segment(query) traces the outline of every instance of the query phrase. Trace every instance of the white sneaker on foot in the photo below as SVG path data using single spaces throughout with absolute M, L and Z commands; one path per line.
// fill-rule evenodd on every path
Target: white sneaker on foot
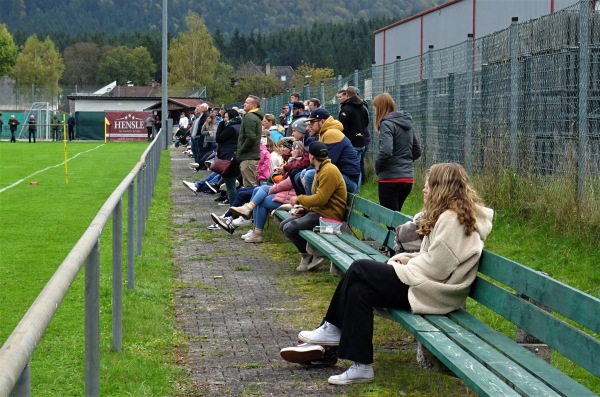
M 197 190 L 198 190 L 195 184 L 195 183 L 190 182 L 183 180 L 185 181 L 182 181 L 184 186 L 196 194 L 197 194 Z
M 331 345 L 338 346 L 341 336 L 341 330 L 332 324 L 331 324 L 326 321 L 321 326 L 314 330 L 310 331 L 301 331 L 298 336 L 301 341 L 312 344 L 323 345 Z
M 236 227 L 252 225 L 252 223 L 253 223 L 251 219 L 245 219 L 241 216 L 236 218 L 232 221 L 232 225 L 233 225 Z
M 262 234 L 254 233 L 254 231 L 251 235 L 244 239 L 246 243 L 263 243 L 263 241 Z
M 303 253 L 305 254 L 301 254 L 301 261 L 299 265 L 295 270 L 301 272 L 309 270 L 308 269 L 309 262 L 310 264 L 312 260 L 312 255 L 311 255 L 307 253 Z
M 251 229 L 240 237 L 244 240 L 254 234 L 253 231 L 254 233 L 253 229 Z
M 373 368 L 371 364 L 362 364 L 355 362 L 350 368 L 340 375 L 336 375 L 329 377 L 328 382 L 335 385 L 346 385 L 354 383 L 364 383 L 371 382 L 374 377 L 374 372 Z

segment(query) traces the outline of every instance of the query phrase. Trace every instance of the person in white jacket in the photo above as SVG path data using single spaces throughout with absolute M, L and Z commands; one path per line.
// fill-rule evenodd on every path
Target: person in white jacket
M 373 333 L 373 308 L 378 307 L 396 308 L 422 314 L 445 314 L 458 309 L 464 304 L 476 275 L 484 241 L 492 229 L 493 210 L 486 208 L 474 189 L 464 168 L 456 163 L 434 164 L 430 169 L 424 187 L 424 214 L 420 222 L 418 233 L 424 236 L 419 253 L 404 252 L 394 256 L 385 263 L 369 260 L 356 260 L 350 267 L 338 285 L 321 326 L 313 331 L 301 331 L 298 336 L 305 344 L 297 348 L 282 349 L 281 356 L 288 361 L 302 363 L 310 360 L 315 351 L 311 346 L 338 346 L 338 357 L 355 362 L 345 373 L 329 377 L 329 383 L 341 385 L 359 382 L 369 382 L 374 378 L 372 337 Z

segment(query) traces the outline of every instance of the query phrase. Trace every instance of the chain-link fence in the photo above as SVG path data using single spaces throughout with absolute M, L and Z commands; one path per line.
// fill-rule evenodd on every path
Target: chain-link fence
M 522 23 L 515 22 L 507 29 L 444 49 L 429 49 L 424 55 L 373 67 L 319 87 L 304 87 L 304 99 L 314 96 L 320 99 L 335 117 L 340 112 L 333 92 L 348 85 L 358 86 L 367 105 L 379 93 L 388 91 L 394 98 L 398 108 L 408 111 L 413 117 L 416 132 L 424 149 L 422 163 L 425 167 L 437 162 L 452 161 L 462 163 L 473 175 L 494 175 L 495 183 L 509 175 L 527 180 L 529 184 L 548 187 L 559 197 L 568 188 L 575 201 L 591 203 L 598 208 L 600 180 L 600 14 L 589 6 L 589 1 L 583 1 L 561 11 Z M 289 98 L 287 93 L 264 101 L 265 111 L 279 114 L 282 105 Z M 372 157 L 377 145 L 377 135 L 373 134 L 370 153 Z M 528 193 L 532 195 L 544 193 L 539 189 Z

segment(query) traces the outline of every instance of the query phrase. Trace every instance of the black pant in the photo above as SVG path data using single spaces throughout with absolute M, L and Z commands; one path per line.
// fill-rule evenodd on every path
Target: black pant
M 148 136 L 147 139 L 148 141 L 152 141 L 153 137 L 153 127 L 147 127 L 147 132 Z
M 36 143 L 36 131 L 29 131 L 29 142 L 30 144 L 33 137 L 33 142 Z
M 297 196 L 299 195 L 306 194 L 304 186 L 296 184 L 295 176 L 299 173 L 304 169 L 296 168 L 298 169 L 292 169 L 289 173 L 289 175 L 292 185 Z
M 410 305 L 408 299 L 408 286 L 401 282 L 391 265 L 371 260 L 356 260 L 352 264 L 338 285 L 330 303 L 325 320 L 342 330 L 338 353 L 339 357 L 364 364 L 373 364 L 373 307 L 383 307 L 410 310 Z
M 378 182 L 378 190 L 379 202 L 382 206 L 390 209 L 394 211 L 401 211 L 403 205 L 405 201 L 412 189 L 413 183 L 394 183 Z
M 69 141 L 71 141 L 75 139 L 74 132 L 74 126 L 68 126 L 68 131 Z

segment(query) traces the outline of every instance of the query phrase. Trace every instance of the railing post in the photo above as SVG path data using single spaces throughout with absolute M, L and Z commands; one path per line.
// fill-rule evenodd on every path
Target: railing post
M 145 167 L 142 167 L 137 177 L 137 206 L 136 215 L 137 225 L 136 232 L 137 230 L 136 237 L 137 242 L 136 249 L 136 254 L 140 255 L 142 250 L 141 243 L 142 245 L 143 223 L 143 196 Z
M 511 165 L 513 169 L 513 172 L 517 172 L 518 168 L 518 120 L 519 98 L 519 80 L 520 76 L 519 59 L 519 32 L 518 17 L 512 17 L 510 29 L 510 117 L 510 131 L 511 153 Z
M 31 373 L 30 366 L 31 365 L 27 364 L 24 369 L 17 381 L 12 391 L 8 397 L 31 397 Z
M 99 392 L 100 370 L 99 337 L 100 332 L 99 307 L 99 271 L 100 263 L 99 240 L 97 240 L 86 262 L 85 273 L 85 397 L 99 397 Z
M 112 222 L 112 233 L 113 237 L 112 246 L 112 351 L 120 352 L 122 349 L 122 249 L 123 245 L 122 232 L 122 197 L 113 211 Z
M 133 291 L 135 283 L 135 274 L 134 270 L 135 266 L 135 255 L 134 251 L 135 247 L 135 217 L 134 202 L 135 198 L 134 193 L 134 181 L 128 186 L 128 192 L 127 233 L 127 276 L 128 288 Z
M 427 146 L 428 140 L 428 135 L 434 131 L 433 125 L 434 103 L 434 83 L 433 52 L 434 46 L 429 44 L 428 48 L 427 59 L 426 82 L 426 96 L 427 100 L 426 117 L 426 127 L 423 136 L 423 146 L 422 155 L 424 164 L 428 164 L 429 159 L 427 157 L 428 152 L 433 153 L 438 148 L 432 147 L 430 151 Z M 432 161 L 436 161 L 437 155 L 434 155 Z
M 401 67 L 401 56 L 396 56 L 396 60 L 394 64 L 394 82 L 395 94 L 394 96 L 399 109 L 404 109 L 404 104 L 402 100 L 402 95 L 401 82 L 402 78 Z
M 320 83 L 320 101 L 323 107 L 325 106 L 325 92 L 324 83 L 322 80 Z

